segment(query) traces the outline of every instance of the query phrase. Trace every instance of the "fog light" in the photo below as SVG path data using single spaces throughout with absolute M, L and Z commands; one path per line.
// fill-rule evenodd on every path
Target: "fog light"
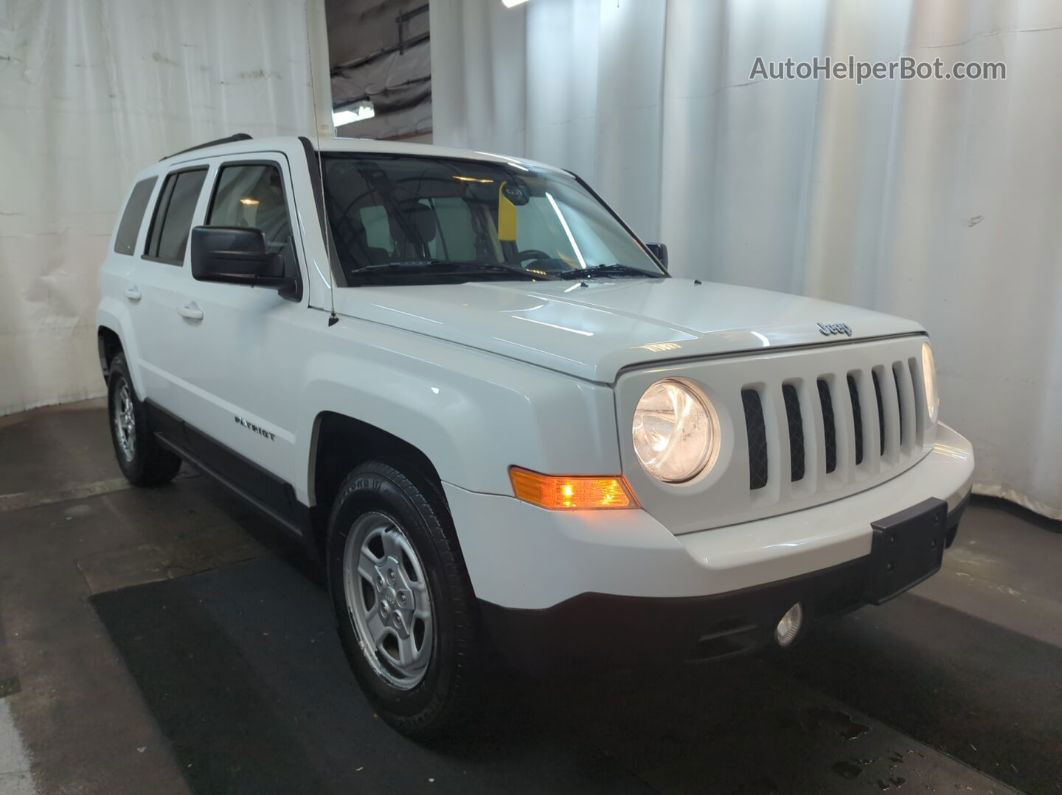
M 789 646 L 795 639 L 799 633 L 802 623 L 802 607 L 800 603 L 796 603 L 786 612 L 776 626 L 775 635 L 777 643 L 783 647 Z

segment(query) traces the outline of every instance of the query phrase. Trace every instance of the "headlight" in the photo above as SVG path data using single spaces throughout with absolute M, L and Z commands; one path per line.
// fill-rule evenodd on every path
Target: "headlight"
M 635 452 L 642 466 L 654 477 L 662 481 L 675 483 L 690 480 L 715 461 L 719 444 L 719 425 L 711 401 L 678 380 L 665 379 L 655 383 L 644 392 L 635 409 L 632 431 Z
M 930 423 L 936 423 L 939 411 L 939 398 L 937 390 L 934 356 L 929 343 L 925 342 L 922 346 L 922 369 L 926 404 Z

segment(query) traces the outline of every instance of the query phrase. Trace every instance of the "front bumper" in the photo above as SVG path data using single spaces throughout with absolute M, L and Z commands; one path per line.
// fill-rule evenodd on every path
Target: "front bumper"
M 872 592 L 871 584 L 880 573 L 880 561 L 871 554 L 831 568 L 762 585 L 716 595 L 670 599 L 621 596 L 594 593 L 580 595 L 543 610 L 509 609 L 481 601 L 481 611 L 489 636 L 511 665 L 536 674 L 563 669 L 716 659 L 755 650 L 772 643 L 775 626 L 790 607 L 799 602 L 804 612 L 804 625 L 818 617 L 845 612 L 868 603 L 884 601 Z M 949 512 L 939 500 L 941 516 L 947 516 L 941 535 L 951 544 L 966 504 L 965 499 Z M 922 577 L 903 583 L 902 592 L 936 571 L 934 567 Z M 897 595 L 891 590 L 885 598 Z
M 544 510 L 508 496 L 475 493 L 447 483 L 443 483 L 474 592 L 480 600 L 504 609 L 545 610 L 585 594 L 669 599 L 716 596 L 790 580 L 854 562 L 870 553 L 873 533 L 870 523 L 928 499 L 944 500 L 952 513 L 969 492 L 974 460 L 969 442 L 947 426 L 940 425 L 934 449 L 917 464 L 891 480 L 860 493 L 800 511 L 705 531 L 675 535 L 643 510 L 557 512 Z

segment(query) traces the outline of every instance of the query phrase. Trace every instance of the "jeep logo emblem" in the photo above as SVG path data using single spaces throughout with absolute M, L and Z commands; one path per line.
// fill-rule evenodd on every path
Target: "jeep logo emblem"
M 816 323 L 821 334 L 825 336 L 844 334 L 849 337 L 852 336 L 852 329 L 845 323 Z

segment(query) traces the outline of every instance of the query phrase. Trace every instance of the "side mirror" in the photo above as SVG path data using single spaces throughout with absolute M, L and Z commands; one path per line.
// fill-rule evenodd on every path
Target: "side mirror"
M 281 255 L 267 250 L 264 234 L 260 229 L 244 227 L 196 226 L 191 231 L 191 264 L 193 277 L 197 280 L 267 287 L 277 289 L 283 298 L 297 298 L 299 292 L 297 279 L 285 274 L 284 261 Z
M 648 243 L 646 246 L 650 253 L 656 258 L 663 268 L 665 272 L 668 271 L 668 255 L 667 246 L 662 243 Z

